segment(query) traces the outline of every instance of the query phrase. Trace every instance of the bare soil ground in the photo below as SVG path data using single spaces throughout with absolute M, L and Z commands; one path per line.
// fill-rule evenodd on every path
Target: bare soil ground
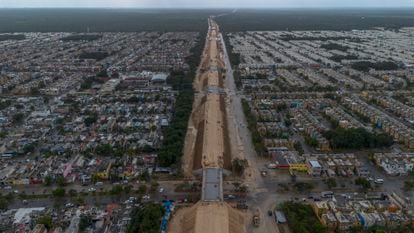
M 240 224 L 246 219 L 247 213 L 244 213 L 232 208 L 228 203 L 208 203 L 198 202 L 197 204 L 191 207 L 179 208 L 173 215 L 173 217 L 169 224 L 168 229 L 168 233 L 210 233 L 214 232 L 227 233 L 241 233 L 245 232 L 244 224 Z

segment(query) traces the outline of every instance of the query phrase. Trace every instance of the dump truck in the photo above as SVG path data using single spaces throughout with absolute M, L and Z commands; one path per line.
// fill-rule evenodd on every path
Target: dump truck
M 255 227 L 259 227 L 260 223 L 260 212 L 258 208 L 253 216 L 253 224 Z

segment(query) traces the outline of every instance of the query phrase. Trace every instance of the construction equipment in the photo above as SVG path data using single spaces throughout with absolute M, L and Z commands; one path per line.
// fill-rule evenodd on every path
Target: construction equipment
M 245 200 L 239 200 L 237 203 L 237 204 L 236 208 L 241 209 L 248 209 L 248 207 Z
M 253 224 L 255 227 L 259 227 L 260 223 L 260 212 L 258 208 L 253 216 Z

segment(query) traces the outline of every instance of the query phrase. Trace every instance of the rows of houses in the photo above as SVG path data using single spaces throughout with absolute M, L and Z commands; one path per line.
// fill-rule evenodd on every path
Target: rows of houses
M 405 146 L 413 150 L 414 146 L 414 133 L 413 129 L 391 116 L 377 108 L 369 104 L 362 100 L 357 96 L 354 95 L 350 97 L 346 97 L 342 98 L 343 105 L 347 107 L 353 111 L 365 117 L 369 118 L 369 121 L 377 127 L 392 136 L 394 140 L 405 145 Z
M 13 46 L 9 45 L 9 41 L 0 41 L 0 82 L 1 86 L 0 93 L 7 93 L 23 95 L 43 94 L 50 95 L 59 95 L 70 91 L 85 78 L 95 75 L 100 72 L 105 72 L 111 76 L 116 76 L 120 73 L 131 72 L 138 72 L 149 70 L 156 72 L 168 72 L 172 70 L 188 70 L 189 67 L 185 60 L 190 54 L 190 50 L 195 44 L 199 33 L 193 32 L 170 32 L 166 33 L 154 32 L 142 32 L 140 33 L 113 33 L 91 34 L 49 33 L 23 33 L 26 39 L 13 42 Z
M 400 153 L 375 153 L 373 157 L 373 161 L 374 160 L 376 165 L 383 169 L 388 175 L 405 175 L 409 174 L 413 171 L 414 161 L 414 153 L 402 152 Z
M 365 167 L 361 161 L 352 153 L 340 153 L 336 154 L 304 154 L 303 156 L 306 162 L 307 171 L 309 175 L 316 177 L 325 176 L 325 177 L 336 176 L 349 177 L 353 176 L 368 177 L 370 174 L 369 170 Z
M 331 119 L 337 122 L 338 122 L 338 126 L 346 129 L 351 128 L 363 128 L 366 126 L 349 114 L 345 112 L 342 108 L 338 107 L 334 107 L 332 108 L 326 108 L 324 111 L 325 115 L 329 117 Z
M 301 131 L 303 131 L 306 136 L 314 140 L 316 140 L 318 148 L 322 151 L 329 151 L 331 150 L 329 141 L 323 136 L 321 132 L 325 130 L 324 126 L 320 123 L 318 119 L 305 109 L 292 109 L 290 110 L 290 114 L 292 117 L 292 122 L 294 123 L 295 127 Z
M 57 233 L 91 231 L 98 232 L 126 232 L 127 225 L 131 220 L 130 214 L 132 209 L 130 205 L 124 205 L 120 203 L 112 203 L 100 207 L 85 205 L 74 206 L 74 205 L 67 205 L 61 208 L 47 208 L 43 207 L 11 209 L 0 214 L 1 232 L 7 232 Z M 44 216 L 50 217 L 52 225 L 48 226 L 44 225 L 44 222 L 39 222 L 40 219 L 46 217 Z
M 369 101 L 374 101 L 380 106 L 393 112 L 395 115 L 403 117 L 406 121 L 410 123 L 414 123 L 414 107 L 409 106 L 399 101 L 387 96 L 382 95 L 381 93 L 371 92 L 367 94 L 366 99 Z
M 45 158 L 41 158 L 37 160 L 23 159 L 2 159 L 0 163 L 0 185 L 4 186 L 15 185 L 33 185 L 42 184 L 47 185 L 56 182 L 60 177 L 64 179 L 66 183 L 87 185 L 102 181 L 105 182 L 118 182 L 121 180 L 127 180 L 136 179 L 146 172 L 152 173 L 156 166 L 157 157 L 156 154 L 145 154 L 117 157 L 110 157 L 114 155 L 102 156 L 97 156 L 93 158 L 79 154 L 70 158 L 59 156 L 50 156 Z
M 387 195 L 382 193 L 370 193 L 366 194 L 348 194 L 334 195 L 331 199 L 320 201 L 316 201 L 312 206 L 314 211 L 320 222 L 330 230 L 334 231 L 337 230 L 343 232 L 349 231 L 353 229 L 366 229 L 373 226 L 386 226 L 392 229 L 405 224 L 410 224 L 413 218 L 412 205 L 405 199 L 394 193 L 391 193 Z
M 351 177 L 355 176 L 362 177 L 370 177 L 370 171 L 363 164 L 353 153 L 337 154 L 306 154 L 300 155 L 296 150 L 291 150 L 287 147 L 272 147 L 268 148 L 271 159 L 271 163 L 267 165 L 270 168 L 280 169 L 284 170 L 304 172 L 313 177 Z

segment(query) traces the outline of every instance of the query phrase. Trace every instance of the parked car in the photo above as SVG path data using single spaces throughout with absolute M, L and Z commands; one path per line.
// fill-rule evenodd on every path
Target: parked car
M 276 210 L 275 213 L 275 220 L 278 224 L 282 224 L 287 223 L 286 217 L 285 217 L 284 213 L 280 210 Z
M 229 194 L 228 197 L 228 199 L 235 199 L 237 197 L 235 195 Z
M 70 203 L 68 203 L 64 206 L 68 208 L 74 207 L 74 204 Z
M 130 198 L 123 203 L 127 204 L 133 204 L 137 201 L 136 197 L 128 197 Z

